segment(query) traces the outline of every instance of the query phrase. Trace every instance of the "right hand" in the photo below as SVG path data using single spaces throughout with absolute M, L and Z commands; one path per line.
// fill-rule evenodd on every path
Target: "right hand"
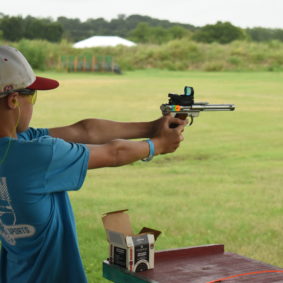
M 160 127 L 153 137 L 152 140 L 154 142 L 156 155 L 157 154 L 163 154 L 170 153 L 174 152 L 178 148 L 180 144 L 184 139 L 182 132 L 184 131 L 184 127 L 187 125 L 188 121 L 175 118 L 169 115 L 167 115 L 163 117 L 163 118 L 160 122 Z M 173 128 L 169 126 L 176 123 L 177 127 Z

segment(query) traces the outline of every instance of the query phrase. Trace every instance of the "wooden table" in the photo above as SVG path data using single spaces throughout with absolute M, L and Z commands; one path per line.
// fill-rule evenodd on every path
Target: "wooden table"
M 107 261 L 103 261 L 103 277 L 115 283 L 143 283 L 147 282 L 154 283 L 213 283 L 225 281 L 223 283 L 242 282 L 267 283 L 283 283 L 283 269 L 242 256 L 232 253 L 224 252 L 224 245 L 209 245 L 205 246 L 193 247 L 169 250 L 159 251 L 155 252 L 155 268 L 153 269 L 138 273 L 133 273 L 111 264 Z

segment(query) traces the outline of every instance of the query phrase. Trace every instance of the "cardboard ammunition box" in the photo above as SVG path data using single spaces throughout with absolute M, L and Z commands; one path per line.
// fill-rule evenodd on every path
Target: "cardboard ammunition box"
M 155 241 L 161 232 L 156 230 L 144 227 L 138 234 L 133 234 L 128 214 L 126 213 L 127 209 L 124 210 L 105 213 L 102 219 L 109 244 L 109 262 L 124 268 L 130 271 L 135 272 L 143 271 L 154 268 L 154 247 Z

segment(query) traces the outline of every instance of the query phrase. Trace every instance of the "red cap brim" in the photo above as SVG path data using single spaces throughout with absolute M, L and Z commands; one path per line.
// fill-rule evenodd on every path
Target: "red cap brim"
M 36 76 L 36 80 L 29 86 L 25 88 L 27 88 L 37 90 L 48 90 L 57 88 L 59 86 L 59 82 L 55 80 L 41 77 Z

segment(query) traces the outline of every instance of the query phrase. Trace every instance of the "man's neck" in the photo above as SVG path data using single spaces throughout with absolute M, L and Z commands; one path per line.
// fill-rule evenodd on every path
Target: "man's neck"
M 0 122 L 1 120 L 0 129 L 0 138 L 6 137 L 17 138 L 16 128 L 15 121 L 14 123 L 13 119 L 6 119 L 8 118 L 4 116 L 6 115 L 0 115 Z

